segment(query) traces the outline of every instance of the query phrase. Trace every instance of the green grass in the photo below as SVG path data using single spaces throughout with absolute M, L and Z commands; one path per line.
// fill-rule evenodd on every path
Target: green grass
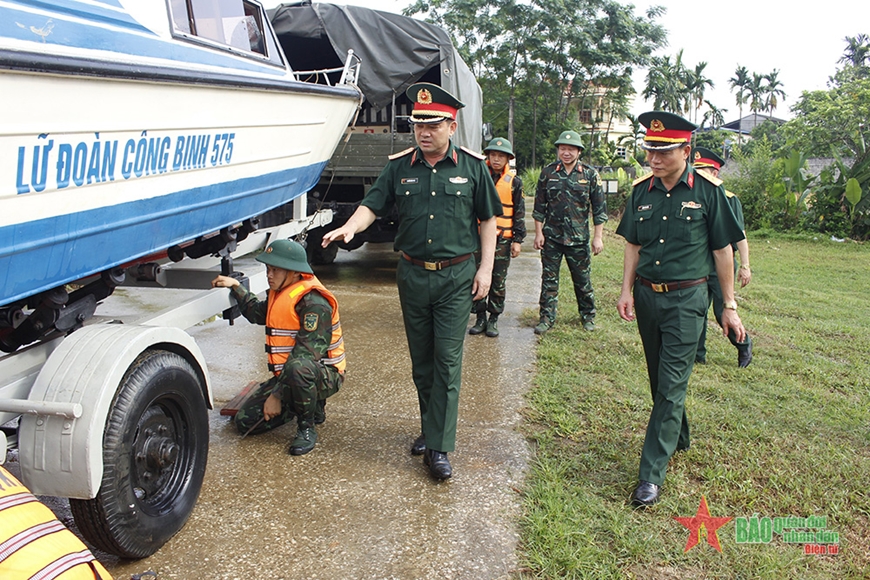
M 646 511 L 631 510 L 627 501 L 636 482 L 639 458 L 651 404 L 642 348 L 635 324 L 620 320 L 615 310 L 622 276 L 622 239 L 607 229 L 604 252 L 593 260 L 593 282 L 598 310 L 596 332 L 587 334 L 581 327 L 567 270 L 563 265 L 558 322 L 538 345 L 536 384 L 527 396 L 526 429 L 536 453 L 524 488 L 520 578 L 865 578 L 870 576 L 870 432 L 870 246 L 821 240 L 750 236 L 752 284 L 737 291 L 741 318 L 754 339 L 754 359 L 749 369 L 737 369 L 736 352 L 712 320 L 707 339 L 708 364 L 694 367 L 686 403 L 692 434 L 691 450 L 671 458 L 661 503 Z M 688 531 L 673 517 L 694 515 L 704 494 L 713 517 L 827 516 L 827 529 L 840 533 L 840 554 L 835 556 L 804 556 L 801 545 L 787 544 L 776 534 L 771 544 L 736 544 L 734 520 L 720 528 L 721 554 L 704 541 L 684 554 Z M 532 326 L 538 314 L 529 310 L 523 317 Z

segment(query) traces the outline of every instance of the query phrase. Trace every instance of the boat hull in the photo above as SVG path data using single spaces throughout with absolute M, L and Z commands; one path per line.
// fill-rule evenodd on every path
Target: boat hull
M 238 223 L 291 200 L 313 187 L 355 110 L 357 101 L 349 89 L 335 94 L 299 89 L 168 82 L 37 73 L 0 69 L 0 90 L 4 110 L 17 112 L 0 126 L 0 305 L 4 305 Z

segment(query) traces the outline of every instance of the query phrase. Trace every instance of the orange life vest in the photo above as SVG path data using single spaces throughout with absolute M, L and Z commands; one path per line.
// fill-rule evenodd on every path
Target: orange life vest
M 509 171 L 509 167 L 506 165 L 503 170 L 503 174 L 495 184 L 504 212 L 502 216 L 498 216 L 496 223 L 499 237 L 507 238 L 512 238 L 512 234 L 514 210 L 512 191 L 512 184 L 514 177 Z
M 332 309 L 332 331 L 329 349 L 326 357 L 320 359 L 322 363 L 334 366 L 342 375 L 346 369 L 345 352 L 337 302 L 333 294 L 326 289 L 315 276 L 305 276 L 302 280 L 278 292 L 269 292 L 266 322 L 266 350 L 268 354 L 269 368 L 276 376 L 280 374 L 296 342 L 296 336 L 301 327 L 301 322 L 296 311 L 297 304 L 307 293 L 316 290 L 328 300 Z
M 46 578 L 66 580 L 111 580 L 112 576 L 95 558 L 85 545 L 57 519 L 50 509 L 41 503 L 10 473 L 0 466 L 0 578 L 6 579 L 27 578 Z

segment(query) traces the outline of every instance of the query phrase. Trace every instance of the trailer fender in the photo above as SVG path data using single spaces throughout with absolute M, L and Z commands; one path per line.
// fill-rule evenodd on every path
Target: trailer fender
M 55 415 L 23 415 L 19 427 L 19 454 L 22 478 L 34 494 L 83 499 L 93 499 L 99 490 L 103 473 L 103 437 L 109 411 L 123 377 L 136 358 L 148 348 L 175 352 L 185 358 L 199 375 L 207 408 L 213 408 L 212 392 L 204 357 L 192 337 L 179 328 L 112 324 L 99 324 L 82 328 L 66 338 L 50 356 L 41 370 L 30 392 L 29 400 L 81 404 L 82 415 L 73 419 Z

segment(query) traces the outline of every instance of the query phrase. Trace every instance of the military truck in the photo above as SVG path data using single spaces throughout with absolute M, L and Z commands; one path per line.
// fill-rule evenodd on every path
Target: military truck
M 413 130 L 408 121 L 412 104 L 404 92 L 415 82 L 429 82 L 440 85 L 456 96 L 466 105 L 459 113 L 459 126 L 454 137 L 454 143 L 479 151 L 485 138 L 482 121 L 482 92 L 473 74 L 456 50 L 446 32 L 439 27 L 410 17 L 353 6 L 344 6 L 322 3 L 300 2 L 283 4 L 267 12 L 291 66 L 296 70 L 321 71 L 338 67 L 349 49 L 360 59 L 363 66 L 358 82 L 364 98 L 356 119 L 347 130 L 347 138 L 340 143 L 308 198 L 310 210 L 329 209 L 333 210 L 333 219 L 329 226 L 311 229 L 308 233 L 309 257 L 313 263 L 332 263 L 339 248 L 350 250 L 358 248 L 365 242 L 389 242 L 394 239 L 398 226 L 396 213 L 378 219 L 367 230 L 356 235 L 350 243 L 334 243 L 324 250 L 320 244 L 323 234 L 344 224 L 352 214 L 386 163 L 389 155 L 414 146 Z

